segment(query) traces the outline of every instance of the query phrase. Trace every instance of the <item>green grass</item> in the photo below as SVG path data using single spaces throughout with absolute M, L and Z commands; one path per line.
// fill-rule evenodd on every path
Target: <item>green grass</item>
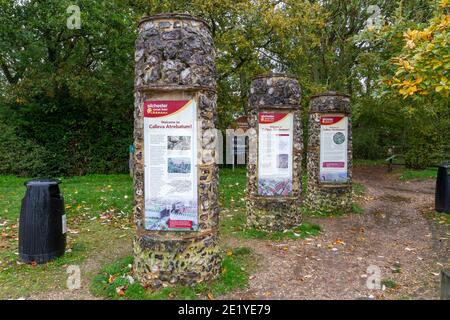
M 111 248 L 126 247 L 131 241 L 134 231 L 131 221 L 133 204 L 132 179 L 127 175 L 90 175 L 63 179 L 60 188 L 64 195 L 69 231 L 67 235 L 67 252 L 64 256 L 46 264 L 34 266 L 18 262 L 18 220 L 21 202 L 26 190 L 24 183 L 27 179 L 8 176 L 0 176 L 0 288 L 0 299 L 27 297 L 35 294 L 61 290 L 65 290 L 67 277 L 67 266 L 72 265 L 81 265 L 83 276 L 89 280 L 97 274 L 97 270 L 86 271 L 82 267 L 87 264 L 95 265 L 102 261 L 113 261 L 121 256 L 113 254 Z M 227 236 L 274 240 L 305 238 L 319 234 L 321 227 L 305 222 L 300 226 L 284 232 L 267 232 L 244 228 L 246 215 L 245 204 L 246 168 L 240 167 L 234 171 L 228 168 L 220 170 L 219 198 L 221 205 L 221 234 Z M 247 260 L 254 260 L 254 256 L 245 249 L 234 249 L 234 255 L 225 257 L 223 266 L 227 270 L 213 286 L 202 284 L 195 288 L 187 288 L 165 289 L 153 294 L 152 298 L 167 298 L 182 297 L 195 299 L 204 298 L 206 292 L 216 295 L 246 283 L 250 268 Z M 128 285 L 127 295 L 137 298 L 143 294 L 140 286 Z M 114 297 L 115 288 L 112 292 L 100 294 L 103 296 Z M 128 279 L 117 279 L 117 286 Z M 121 273 L 126 261 L 119 265 Z M 241 267 L 245 269 L 241 274 Z M 358 190 L 364 188 L 357 186 Z
M 177 299 L 191 300 L 196 299 L 211 299 L 225 294 L 235 289 L 244 287 L 247 285 L 250 273 L 256 267 L 257 261 L 249 248 L 244 247 L 240 247 L 228 251 L 222 262 L 222 270 L 218 278 L 212 281 L 204 283 L 200 283 L 193 286 L 179 286 L 162 288 L 154 291 L 147 290 L 132 278 L 131 266 L 133 261 L 133 257 L 128 257 L 112 264 L 106 266 L 102 269 L 100 274 L 93 279 L 90 287 L 91 293 L 97 296 L 112 299 L 148 300 Z
M 278 241 L 286 239 L 297 239 L 302 238 L 302 239 L 313 236 L 316 236 L 320 233 L 321 229 L 319 225 L 305 222 L 301 225 L 281 232 L 281 231 L 270 232 L 253 229 L 243 229 L 241 232 L 235 233 L 235 235 L 243 238 L 247 238 L 264 239 L 269 240 Z
M 361 205 L 355 202 L 352 205 L 352 212 L 356 214 L 363 214 L 364 212 L 364 210 Z
M 364 194 L 365 192 L 365 188 L 363 184 L 359 183 L 353 183 L 353 193 L 358 196 L 360 196 Z
M 223 235 L 246 239 L 261 239 L 278 241 L 285 239 L 293 239 L 304 238 L 318 235 L 321 229 L 319 225 L 305 222 L 301 225 L 288 230 L 271 232 L 263 231 L 254 229 L 250 229 L 245 227 L 246 214 L 245 209 L 236 209 L 231 212 L 228 210 L 222 210 L 222 215 L 220 223 L 221 227 L 220 232 Z
M 421 170 L 405 169 L 402 173 L 400 177 L 401 180 L 418 180 L 435 179 L 437 175 L 437 168 L 428 168 Z
M 19 263 L 18 258 L 18 219 L 22 199 L 26 189 L 23 184 L 27 179 L 8 176 L 0 176 L 0 288 L 0 299 L 26 297 L 35 293 L 65 289 L 67 276 L 66 270 L 69 265 L 80 265 L 88 258 L 102 251 L 107 251 L 109 247 L 132 237 L 132 231 L 130 221 L 132 210 L 132 182 L 130 177 L 126 175 L 91 175 L 62 180 L 60 187 L 64 195 L 69 232 L 67 234 L 67 253 L 63 256 L 43 265 L 34 265 Z
M 442 225 L 448 227 L 450 226 L 450 215 L 444 212 L 441 213 L 433 210 L 431 211 L 425 211 L 424 213 L 427 218 L 432 220 L 436 223 L 440 225 Z
M 228 209 L 232 210 L 241 208 L 245 208 L 246 186 L 246 167 L 237 167 L 234 171 L 229 168 L 224 168 L 220 169 L 219 178 L 219 201 L 222 206 Z
M 122 215 L 131 213 L 132 205 L 132 178 L 126 175 L 89 175 L 85 176 L 68 178 L 63 178 L 60 187 L 65 199 L 66 209 L 68 216 L 79 216 L 98 217 L 103 213 L 110 211 Z M 25 194 L 26 189 L 23 183 L 28 179 L 9 176 L 0 176 L 0 218 L 13 221 L 17 220 L 20 211 L 21 201 Z
M 398 284 L 394 281 L 390 279 L 383 279 L 381 282 L 381 284 L 385 286 L 386 288 L 391 289 L 396 289 L 398 286 Z

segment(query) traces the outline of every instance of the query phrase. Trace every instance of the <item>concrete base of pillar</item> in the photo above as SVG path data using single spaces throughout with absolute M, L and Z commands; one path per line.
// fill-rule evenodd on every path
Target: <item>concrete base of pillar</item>
M 134 241 L 134 274 L 143 286 L 148 288 L 157 289 L 163 286 L 173 286 L 178 284 L 185 285 L 194 285 L 197 283 L 210 280 L 214 278 L 220 273 L 221 265 L 221 258 L 220 249 L 217 243 L 217 237 L 210 235 L 193 239 L 179 240 L 153 239 L 147 236 L 141 237 L 136 237 Z
M 309 186 L 307 194 L 304 203 L 309 210 L 315 211 L 330 212 L 328 213 L 338 212 L 347 213 L 352 211 L 352 190 L 351 186 L 346 186 L 340 187 L 336 186 L 326 187 L 319 186 Z
M 298 226 L 302 223 L 302 215 L 299 207 L 297 198 L 263 197 L 247 198 L 247 227 L 270 232 L 273 231 L 281 231 L 293 228 L 293 227 Z

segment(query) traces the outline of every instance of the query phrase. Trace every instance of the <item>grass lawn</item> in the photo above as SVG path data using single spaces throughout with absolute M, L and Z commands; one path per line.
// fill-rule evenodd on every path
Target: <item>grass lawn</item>
M 437 175 L 437 168 L 425 168 L 427 169 L 420 170 L 406 169 L 401 173 L 400 178 L 402 180 L 421 180 L 432 179 L 436 179 Z
M 233 248 L 228 250 L 222 262 L 222 268 L 221 273 L 218 278 L 209 283 L 201 283 L 191 287 L 185 286 L 168 287 L 153 291 L 148 291 L 141 285 L 132 278 L 132 274 L 131 265 L 133 261 L 133 257 L 127 257 L 104 267 L 99 274 L 93 280 L 90 289 L 94 295 L 111 299 L 155 300 L 178 299 L 190 300 L 197 299 L 213 299 L 217 296 L 222 295 L 237 288 L 242 288 L 247 285 L 250 273 L 257 267 L 257 260 L 252 257 L 251 249 L 244 247 Z
M 132 209 L 132 181 L 130 177 L 125 175 L 90 175 L 62 180 L 61 188 L 64 195 L 69 229 L 67 235 L 67 253 L 62 257 L 44 265 L 35 265 L 23 264 L 18 261 L 18 218 L 22 199 L 25 192 L 24 183 L 26 179 L 7 176 L 0 177 L 0 288 L 0 299 L 26 297 L 31 294 L 39 292 L 65 289 L 67 276 L 66 270 L 69 265 L 78 265 L 91 258 L 94 252 L 108 252 L 110 246 L 117 246 L 125 241 L 130 242 L 133 232 L 130 220 Z M 90 270 L 81 270 L 84 276 L 89 276 Z
M 133 284 L 128 280 L 131 250 L 131 242 L 134 232 L 132 222 L 133 197 L 132 192 L 132 179 L 127 175 L 90 175 L 81 177 L 63 178 L 60 186 L 65 198 L 65 206 L 68 220 L 67 251 L 64 256 L 44 265 L 29 265 L 18 262 L 18 220 L 22 198 L 25 192 L 24 183 L 27 179 L 8 176 L 0 176 L 0 288 L 0 299 L 26 297 L 65 290 L 67 277 L 67 266 L 72 265 L 80 265 L 82 274 L 82 288 L 86 290 L 90 287 L 92 293 L 106 298 L 163 299 L 169 298 L 180 299 L 208 298 L 223 294 L 235 288 L 245 286 L 250 273 L 258 259 L 248 248 L 224 248 L 223 272 L 219 278 L 210 284 L 202 284 L 191 288 L 179 287 L 172 289 L 165 288 L 154 293 L 146 293 L 138 284 Z M 234 170 L 226 168 L 220 170 L 220 182 L 221 226 L 220 233 L 222 237 L 252 238 L 276 241 L 314 236 L 320 232 L 319 226 L 305 222 L 302 226 L 283 232 L 268 233 L 245 228 L 245 203 L 246 169 L 241 166 Z M 121 288 L 127 288 L 125 296 L 119 295 Z M 363 186 L 356 188 L 361 192 Z

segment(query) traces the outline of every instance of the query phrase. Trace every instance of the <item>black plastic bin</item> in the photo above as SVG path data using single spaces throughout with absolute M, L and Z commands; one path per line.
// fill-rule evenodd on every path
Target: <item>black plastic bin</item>
M 64 200 L 59 188 L 60 181 L 48 179 L 41 179 L 37 180 L 32 180 L 25 183 L 27 188 L 25 196 L 22 202 L 19 229 L 19 256 L 22 261 L 28 263 L 44 263 L 63 255 L 65 251 L 66 241 L 66 218 L 64 210 Z
M 435 207 L 436 211 L 441 212 L 450 213 L 450 164 L 446 164 L 438 167 L 438 170 L 436 184 L 435 203 Z

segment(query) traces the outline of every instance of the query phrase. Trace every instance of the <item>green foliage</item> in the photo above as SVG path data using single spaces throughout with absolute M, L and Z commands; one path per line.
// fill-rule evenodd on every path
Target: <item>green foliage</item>
M 45 149 L 24 138 L 18 136 L 14 127 L 7 125 L 0 117 L 0 174 L 12 174 L 20 176 L 35 176 L 41 174 L 46 171 L 45 159 L 48 154 Z
M 421 168 L 438 163 L 449 158 L 450 154 L 443 139 L 444 134 L 450 127 L 449 113 L 450 109 L 448 99 L 437 99 L 426 96 L 414 100 L 410 99 L 405 100 L 397 93 L 398 89 L 390 86 L 399 66 L 393 63 L 392 58 L 400 57 L 405 50 L 404 35 L 408 35 L 411 30 L 424 30 L 436 13 L 436 3 L 430 1 L 412 0 L 410 1 L 393 1 L 385 7 L 381 7 L 382 18 L 381 25 L 363 30 L 353 38 L 354 44 L 362 48 L 356 60 L 355 73 L 361 77 L 363 86 L 357 89 L 360 94 L 354 101 L 354 135 L 355 157 L 372 159 L 384 158 L 388 147 L 395 146 L 396 152 L 404 155 L 408 166 L 417 168 Z M 414 32 L 415 37 L 420 35 Z
M 208 283 L 200 283 L 193 286 L 179 286 L 163 288 L 153 291 L 147 290 L 134 280 L 131 276 L 131 266 L 133 262 L 132 257 L 128 257 L 106 266 L 101 270 L 100 274 L 95 277 L 90 286 L 90 290 L 94 295 L 110 299 L 149 300 L 183 299 L 187 300 L 200 299 L 210 299 L 224 294 L 238 288 L 243 288 L 248 282 L 249 274 L 255 267 L 255 261 L 250 249 L 245 247 L 239 247 L 228 251 L 222 262 L 222 270 L 218 278 Z
M 418 170 L 408 169 L 403 171 L 400 177 L 401 180 L 421 180 L 432 179 L 436 179 L 437 175 L 437 169 L 435 168 L 426 168 L 428 169 Z
M 355 158 L 378 159 L 385 157 L 387 147 L 394 145 L 406 152 L 409 166 L 421 167 L 448 157 L 444 149 L 446 142 L 438 136 L 450 128 L 449 102 L 442 93 L 447 92 L 447 69 L 448 8 L 438 10 L 434 2 L 425 0 L 366 1 L 319 0 L 288 0 L 281 3 L 268 0 L 176 0 L 80 0 L 75 3 L 81 8 L 81 29 L 66 28 L 67 7 L 73 3 L 69 0 L 29 1 L 1 0 L 0 5 L 0 113 L 7 115 L 5 138 L 24 150 L 20 156 L 14 155 L 5 144 L 6 155 L 0 158 L 0 172 L 24 175 L 73 175 L 91 173 L 118 173 L 127 171 L 128 145 L 132 142 L 133 116 L 134 41 L 136 37 L 136 25 L 141 16 L 164 12 L 187 12 L 205 18 L 210 25 L 217 52 L 217 68 L 219 129 L 227 128 L 236 116 L 245 113 L 250 81 L 254 75 L 271 70 L 286 72 L 298 77 L 303 93 L 302 105 L 305 142 L 307 137 L 306 123 L 309 98 L 312 94 L 325 90 L 337 90 L 352 94 Z M 423 79 L 421 83 L 438 95 L 425 95 L 417 101 L 404 100 L 388 85 L 380 83 L 379 79 L 392 79 L 400 66 L 391 62 L 394 57 L 408 61 Z M 381 26 L 367 28 L 368 5 L 379 5 L 381 14 Z M 411 89 L 418 77 L 411 75 L 407 80 Z M 404 33 L 414 44 L 405 49 Z M 426 30 L 432 31 L 433 36 L 430 40 Z M 408 76 L 406 71 L 397 76 Z
M 65 20 L 71 15 L 66 13 L 67 6 L 74 4 L 70 1 L 53 0 L 45 2 L 34 0 L 20 4 L 16 1 L 6 0 L 0 4 L 0 67 L 3 77 L 1 82 L 7 89 L 0 97 L 3 106 L 1 112 L 9 117 L 8 125 L 13 126 L 18 136 L 25 141 L 31 140 L 39 151 L 37 159 L 40 163 L 24 170 L 19 166 L 11 171 L 29 175 L 69 175 L 90 173 L 125 172 L 127 168 L 128 146 L 131 142 L 132 124 L 133 61 L 132 57 L 135 34 L 135 17 L 125 1 L 78 1 L 81 11 L 82 29 L 68 29 Z
M 398 90 L 399 94 L 406 98 L 410 96 L 416 97 L 421 95 L 424 96 L 432 95 L 437 98 L 441 97 L 448 98 L 450 91 L 450 78 L 449 74 L 450 66 L 450 4 L 448 0 L 441 0 L 439 6 L 433 18 L 423 30 L 413 30 L 409 29 L 403 34 L 405 43 L 401 54 L 392 59 L 397 67 L 395 74 L 388 82 L 389 85 Z

